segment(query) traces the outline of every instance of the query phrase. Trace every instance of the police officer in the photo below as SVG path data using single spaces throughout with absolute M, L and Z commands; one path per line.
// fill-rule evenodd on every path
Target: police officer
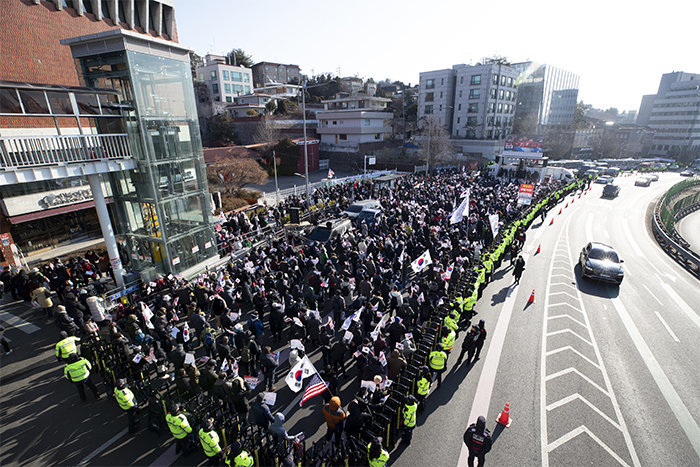
M 62 331 L 59 333 L 61 340 L 55 345 L 56 356 L 57 360 L 67 362 L 68 357 L 72 354 L 77 354 L 77 348 L 76 343 L 80 342 L 80 338 L 68 335 L 66 331 Z
M 456 339 L 456 332 L 447 327 L 443 327 L 442 332 L 443 338 L 442 336 L 441 342 L 443 349 L 448 352 L 451 351 L 454 346 Z
M 459 319 L 459 314 L 454 311 L 444 318 L 444 326 L 455 332 L 457 335 L 459 327 L 458 323 Z
M 405 404 L 402 411 L 403 423 L 403 430 L 402 439 L 407 443 L 405 444 L 410 445 L 412 437 L 412 433 L 416 424 L 416 414 L 418 406 L 416 398 L 410 394 L 406 400 Z
M 120 407 L 127 412 L 129 432 L 132 434 L 136 432 L 136 428 L 138 424 L 135 419 L 137 402 L 136 401 L 134 395 L 131 390 L 127 386 L 126 381 L 124 378 L 117 380 L 117 384 L 114 390 L 115 397 Z
M 464 339 L 461 346 L 460 354 L 457 361 L 457 364 L 461 363 L 465 353 L 469 354 L 468 355 L 467 362 L 470 363 L 475 351 L 475 349 L 479 334 L 478 327 L 474 324 L 471 329 Z
M 438 388 L 440 387 L 442 379 L 442 375 L 446 368 L 447 355 L 442 348 L 442 344 L 438 344 L 437 348 L 429 354 L 429 367 L 437 374 Z
M 421 366 L 420 371 L 416 385 L 417 398 L 419 402 L 419 410 L 422 410 L 424 408 L 425 400 L 429 392 L 430 387 L 432 383 L 432 376 L 430 370 L 427 366 Z
M 384 467 L 389 459 L 389 454 L 382 446 L 383 441 L 382 437 L 375 438 L 368 444 L 367 449 L 368 454 L 367 455 L 369 467 Z
M 474 357 L 474 362 L 480 358 L 480 353 L 484 343 L 487 333 L 485 329 L 485 322 L 483 319 L 479 321 L 478 328 L 478 334 L 477 338 L 475 342 L 475 347 L 476 353 Z
M 483 466 L 485 462 L 485 455 L 490 451 L 492 444 L 492 439 L 489 430 L 485 428 L 485 419 L 483 416 L 479 416 L 476 423 L 469 426 L 463 435 L 463 439 L 469 451 L 468 462 L 468 467 L 474 467 L 474 458 L 478 459 L 479 463 L 478 462 L 479 467 Z
M 181 413 L 181 406 L 177 403 L 173 403 L 170 410 L 166 415 L 166 421 L 171 432 L 176 439 L 176 454 L 185 448 L 187 436 L 192 433 L 192 429 L 185 414 Z
M 93 393 L 96 399 L 100 399 L 100 395 L 94 383 L 91 381 L 90 376 L 91 365 L 89 361 L 84 358 L 80 358 L 77 354 L 73 353 L 68 356 L 66 365 L 64 369 L 64 375 L 67 379 L 75 384 L 77 388 L 80 397 L 83 402 L 87 400 L 84 387 L 86 384 Z
M 234 440 L 230 447 L 230 451 L 225 460 L 226 465 L 230 467 L 232 466 L 237 467 L 252 467 L 254 464 L 254 458 L 248 452 L 243 449 L 241 445 L 238 441 Z M 233 464 L 231 464 L 231 458 L 233 458 Z
M 219 437 L 213 426 L 213 418 L 207 418 L 204 422 L 198 433 L 200 442 L 209 461 L 209 465 L 219 466 L 221 460 L 222 450 L 219 444 Z

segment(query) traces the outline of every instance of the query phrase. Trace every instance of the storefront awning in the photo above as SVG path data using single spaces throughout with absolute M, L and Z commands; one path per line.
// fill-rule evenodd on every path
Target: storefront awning
M 9 222 L 14 225 L 22 223 L 67 213 L 91 208 L 95 206 L 94 201 L 90 200 L 85 202 L 72 204 L 56 208 L 40 211 L 30 213 L 16 216 L 8 217 Z M 112 201 L 110 197 L 105 200 L 108 204 Z

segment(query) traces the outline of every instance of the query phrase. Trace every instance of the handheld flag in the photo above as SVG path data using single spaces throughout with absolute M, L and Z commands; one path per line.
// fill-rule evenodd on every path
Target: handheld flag
M 303 379 L 317 372 L 315 368 L 306 355 L 290 370 L 290 372 L 284 380 L 293 392 L 299 392 L 303 387 Z
M 318 373 L 315 373 L 312 377 L 303 394 L 302 398 L 300 402 L 300 408 L 305 401 L 321 393 L 327 389 L 328 383 L 323 381 Z
M 465 215 L 469 216 L 468 215 L 469 200 L 470 198 L 468 189 L 466 195 L 463 200 L 457 208 L 450 216 L 450 224 L 455 224 L 461 222 Z
M 328 174 L 327 178 L 330 179 L 332 179 L 333 178 L 335 174 L 333 170 L 329 168 L 328 170 Z
M 432 261 L 429 250 L 426 250 L 424 253 L 411 263 L 411 267 L 416 274 L 420 273 L 425 268 L 432 263 Z

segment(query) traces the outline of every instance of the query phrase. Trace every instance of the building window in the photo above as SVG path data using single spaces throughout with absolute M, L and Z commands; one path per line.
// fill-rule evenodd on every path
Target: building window
M 502 89 L 500 89 L 499 94 L 499 99 L 503 100 L 505 96 L 505 91 Z
M 440 92 L 440 97 L 442 100 L 443 96 L 443 92 Z
M 427 79 L 426 82 L 426 89 L 434 89 L 435 83 L 434 84 L 434 79 Z
M 472 75 L 471 78 L 470 84 L 473 85 L 480 85 L 481 83 L 481 75 Z
M 218 83 L 212 83 L 212 90 L 213 94 L 218 94 L 219 92 L 219 88 Z
M 222 72 L 223 76 L 223 80 L 225 81 L 229 81 L 229 72 L 227 70 L 223 70 Z
M 497 97 L 497 89 L 493 88 L 490 91 L 490 96 L 492 99 L 496 99 Z
M 505 76 L 501 76 L 501 85 L 504 86 L 506 85 L 507 81 L 507 77 Z
M 347 134 L 340 134 L 339 137 L 340 140 L 347 140 Z
M 231 80 L 241 82 L 242 80 L 242 76 L 240 72 L 233 72 L 232 70 L 231 75 Z
M 492 83 L 495 85 L 499 85 L 498 84 L 499 75 L 495 74 L 493 75 L 493 79 Z
M 502 113 L 503 109 L 503 104 L 499 103 L 498 106 L 498 113 Z
M 461 119 L 459 116 L 457 119 L 457 124 L 460 124 L 461 120 Z
M 477 117 L 468 117 L 467 120 L 467 126 L 477 126 L 478 124 Z
M 460 98 L 462 98 L 462 90 L 460 90 L 459 95 Z
M 493 126 L 494 122 L 494 118 L 493 116 L 489 116 L 487 120 L 487 124 L 490 126 Z
M 494 113 L 495 111 L 495 103 L 489 103 L 488 113 Z
M 495 125 L 497 126 L 501 126 L 501 117 L 496 117 L 495 121 Z
M 250 82 L 250 78 L 249 74 L 245 73 L 243 75 L 243 82 L 247 83 Z
M 442 104 L 440 104 L 439 107 L 439 111 L 442 112 L 443 108 Z
M 224 93 L 228 93 L 227 94 L 231 93 L 231 85 L 228 83 L 224 83 Z
M 460 104 L 458 104 L 458 111 L 461 111 L 462 109 L 462 105 Z
M 469 95 L 469 99 L 476 99 L 480 98 L 480 90 L 478 89 L 471 89 Z
M 377 140 L 381 139 L 381 135 L 380 133 L 376 133 L 375 136 L 375 140 Z
M 468 107 L 468 112 L 473 113 L 479 112 L 478 111 L 478 103 L 470 103 Z
M 460 76 L 460 84 L 463 84 L 464 78 L 464 76 Z
M 265 66 L 265 71 L 269 71 L 270 69 L 270 67 L 269 66 Z
M 369 127 L 370 125 L 371 127 L 371 123 L 370 119 L 363 119 L 363 126 Z
M 337 125 L 337 121 L 333 121 L 332 123 L 333 125 Z
M 243 93 L 243 86 L 239 84 L 234 84 L 232 87 L 234 93 L 239 94 Z
M 211 75 L 211 80 L 212 80 L 216 81 L 217 79 L 217 75 L 216 71 L 212 71 L 210 77 Z
M 226 102 L 231 103 L 232 101 L 232 97 L 230 96 L 226 96 L 225 98 Z
M 513 82 L 514 82 L 512 77 L 509 77 L 508 80 L 508 85 L 509 87 L 513 87 Z
M 432 92 L 428 92 L 430 93 L 426 93 L 425 101 L 428 102 L 433 102 L 434 98 L 434 93 Z
M 488 130 L 487 134 L 487 138 L 490 139 L 492 138 L 492 130 Z
M 444 85 L 444 78 L 441 78 L 441 86 Z
M 425 107 L 424 114 L 429 115 L 427 114 L 432 114 L 433 106 L 431 105 L 426 105 Z
M 245 87 L 244 85 L 245 92 L 246 94 L 250 94 L 251 90 L 250 92 L 250 86 L 246 85 Z

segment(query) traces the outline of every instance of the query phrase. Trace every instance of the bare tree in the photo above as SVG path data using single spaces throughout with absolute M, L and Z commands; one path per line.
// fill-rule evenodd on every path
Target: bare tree
M 427 162 L 429 172 L 433 170 L 439 165 L 453 159 L 453 152 L 450 141 L 449 135 L 442 124 L 432 115 L 428 115 L 421 120 L 421 137 L 419 145 L 421 157 Z
M 268 176 L 255 159 L 245 158 L 239 159 L 226 159 L 217 161 L 207 167 L 207 176 L 209 183 L 216 187 L 223 193 L 229 195 L 234 195 L 247 185 L 252 184 L 264 184 L 267 180 Z
M 266 116 L 261 119 L 256 127 L 256 130 L 253 138 L 256 143 L 269 143 L 276 144 L 280 138 L 280 133 L 273 121 L 270 117 Z

